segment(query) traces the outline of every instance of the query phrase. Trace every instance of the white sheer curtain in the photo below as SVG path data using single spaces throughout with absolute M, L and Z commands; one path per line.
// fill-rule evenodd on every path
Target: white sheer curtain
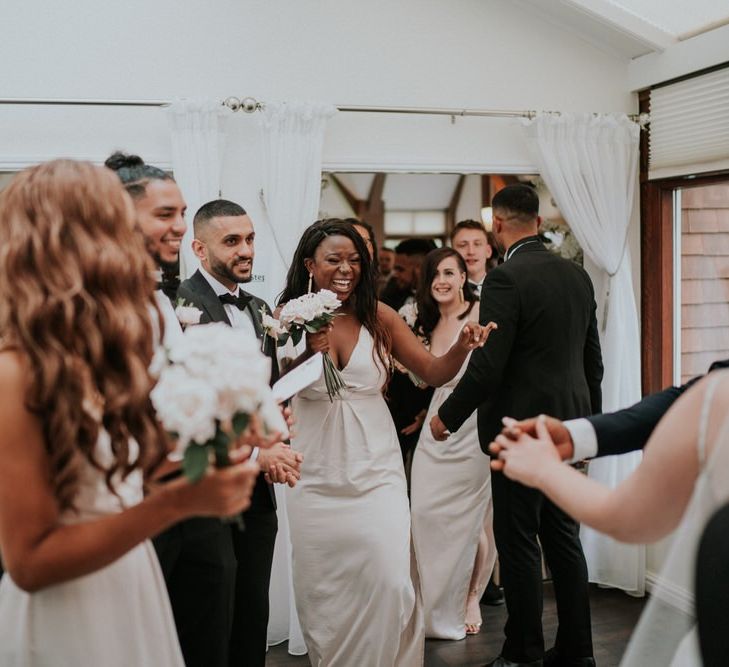
M 267 102 L 260 117 L 263 153 L 262 198 L 276 251 L 268 257 L 266 294 L 265 298 L 271 303 L 284 284 L 286 273 L 303 230 L 317 219 L 320 199 L 322 154 L 327 120 L 336 112 L 336 108 L 329 104 L 309 102 Z M 269 646 L 288 640 L 288 652 L 298 656 L 307 652 L 296 612 L 291 571 L 291 547 L 284 494 L 285 490 L 277 488 L 279 529 L 275 549 L 270 591 L 270 615 L 268 631 Z
M 187 219 L 188 228 L 182 243 L 180 258 L 180 276 L 183 280 L 191 275 L 198 268 L 199 264 L 191 249 L 191 243 L 193 238 L 192 219 L 195 213 L 201 205 L 220 196 L 221 178 L 221 117 L 225 110 L 219 99 L 179 99 L 172 102 L 167 111 L 171 134 L 172 164 L 174 177 L 180 188 L 188 207 Z
M 295 249 L 303 230 L 317 219 L 321 192 L 321 171 L 324 136 L 328 119 L 336 112 L 336 108 L 329 104 L 316 102 L 291 101 L 287 102 L 267 102 L 260 115 L 260 122 L 263 152 L 262 187 L 262 200 L 266 212 L 275 250 L 270 258 L 266 273 L 268 278 L 267 297 L 270 301 L 282 288 Z
M 637 177 L 639 126 L 622 114 L 541 114 L 525 124 L 527 138 L 538 168 L 558 206 L 588 257 L 605 275 L 603 292 L 597 294 L 598 318 L 605 371 L 603 382 L 603 411 L 610 412 L 640 400 L 640 338 L 627 237 Z M 644 592 L 645 568 L 645 547 L 635 545 L 625 545 L 583 526 L 581 537 L 587 560 L 591 581 L 640 594 Z M 613 487 L 629 475 L 640 462 L 640 452 L 593 461 L 589 467 L 589 476 Z

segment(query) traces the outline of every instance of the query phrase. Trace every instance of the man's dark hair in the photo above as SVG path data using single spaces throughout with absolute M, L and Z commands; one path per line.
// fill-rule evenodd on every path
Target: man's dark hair
M 412 239 L 407 239 L 399 243 L 395 248 L 395 253 L 410 256 L 424 256 L 437 247 L 435 243 L 432 239 L 422 239 L 414 238 Z
M 536 191 L 533 187 L 523 184 L 508 185 L 495 194 L 492 200 L 492 209 L 504 209 L 516 219 L 522 222 L 530 222 L 538 215 L 539 209 L 539 199 Z
M 153 180 L 167 180 L 174 181 L 171 175 L 159 168 L 146 164 L 142 158 L 136 155 L 132 155 L 117 151 L 107 158 L 104 164 L 108 168 L 115 171 L 129 195 L 134 199 L 138 199 L 144 196 L 147 184 Z
M 246 215 L 246 211 L 241 206 L 234 202 L 223 199 L 217 199 L 206 203 L 201 206 L 196 213 L 193 220 L 193 226 L 196 237 L 201 229 L 214 218 L 221 217 L 233 217 Z
M 380 252 L 395 252 L 393 249 L 386 246 L 381 246 L 379 249 Z
M 471 219 L 467 219 L 458 222 L 451 231 L 450 238 L 451 243 L 458 232 L 465 229 L 471 229 L 481 231 L 488 239 L 488 233 L 483 223 L 479 221 Z

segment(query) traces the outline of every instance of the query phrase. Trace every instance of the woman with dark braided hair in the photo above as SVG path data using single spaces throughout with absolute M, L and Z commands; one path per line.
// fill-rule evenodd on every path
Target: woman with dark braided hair
M 0 195 L 0 487 L 0 550 L 7 571 L 0 584 L 0 666 L 13 667 L 70 665 L 76 667 L 183 666 L 183 662 L 164 581 L 149 537 L 190 516 L 227 516 L 246 509 L 259 466 L 248 462 L 212 472 L 194 486 L 182 478 L 160 487 L 143 499 L 143 476 L 154 472 L 171 447 L 155 416 L 149 396 L 153 381 L 148 371 L 155 343 L 153 318 L 160 319 L 153 295 L 152 265 L 144 248 L 132 203 L 112 171 L 81 162 L 56 161 L 24 171 Z
M 423 621 L 410 542 L 410 520 L 406 483 L 396 431 L 382 394 L 387 382 L 391 355 L 431 385 L 441 385 L 456 374 L 471 349 L 483 345 L 492 327 L 466 321 L 455 343 L 439 357 L 430 355 L 394 310 L 377 301 L 370 254 L 361 235 L 350 223 L 337 219 L 317 221 L 304 232 L 294 256 L 280 304 L 301 296 L 310 290 L 331 289 L 343 304 L 328 331 L 307 335 L 305 354 L 327 350 L 347 386 L 331 402 L 322 378 L 295 396 L 293 406 L 297 427 L 293 446 L 304 453 L 300 482 L 286 495 L 293 552 L 293 578 L 298 613 L 312 666 L 413 667 L 422 665 L 424 645 Z

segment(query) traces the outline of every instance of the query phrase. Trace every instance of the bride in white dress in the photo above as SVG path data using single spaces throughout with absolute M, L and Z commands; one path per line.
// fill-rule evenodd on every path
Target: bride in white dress
M 329 331 L 307 336 L 308 352 L 328 350 L 348 387 L 331 402 L 322 379 L 294 397 L 295 436 L 292 446 L 304 454 L 300 482 L 286 494 L 290 525 L 294 585 L 297 609 L 312 666 L 411 667 L 422 666 L 424 646 L 423 622 L 410 539 L 410 521 L 405 476 L 395 428 L 381 392 L 387 381 L 389 351 L 405 366 L 436 387 L 455 375 L 471 349 L 484 343 L 490 329 L 466 322 L 456 343 L 441 357 L 435 358 L 425 350 L 395 311 L 376 301 L 374 276 L 367 247 L 351 224 L 336 220 L 323 220 L 305 230 L 293 260 L 281 302 L 302 296 L 308 288 L 333 290 L 344 304 Z
M 695 631 L 694 586 L 696 556 L 700 537 L 708 520 L 729 498 L 729 370 L 714 371 L 683 394 L 656 427 L 644 451 L 644 458 L 634 473 L 613 491 L 562 464 L 543 422 L 537 422 L 538 439 L 523 434 L 516 444 L 500 435 L 496 443 L 505 449 L 498 455 L 504 462 L 504 473 L 511 478 L 539 489 L 577 520 L 624 542 L 646 543 L 655 541 L 674 531 L 669 554 L 654 590 L 621 662 L 623 667 L 697 667 L 702 664 Z
M 496 557 L 492 524 L 492 508 L 489 457 L 480 449 L 475 411 L 464 425 L 444 443 L 435 441 L 428 427 L 422 430 L 414 453 L 411 474 L 411 503 L 413 540 L 418 563 L 425 618 L 426 637 L 455 640 L 463 639 L 466 634 L 477 634 L 481 624 L 479 601 L 493 569 Z M 425 259 L 422 271 L 423 280 L 418 295 L 418 325 L 430 342 L 430 351 L 434 354 L 443 353 L 455 339 L 465 318 L 478 319 L 478 301 L 468 286 L 465 262 L 453 248 L 441 248 L 431 252 Z M 452 391 L 468 365 L 468 357 L 456 376 L 435 391 L 424 421 L 426 425 Z
M 131 203 L 112 171 L 86 163 L 56 161 L 35 167 L 17 176 L 0 197 L 0 348 L 0 552 L 6 571 L 0 583 L 0 665 L 7 667 L 127 667 L 133 665 L 163 667 L 184 665 L 165 586 L 149 537 L 191 515 L 225 516 L 246 508 L 258 468 L 249 462 L 214 472 L 194 486 L 181 479 L 163 486 L 143 500 L 143 475 L 152 471 L 167 454 L 167 439 L 155 419 L 148 396 L 152 381 L 147 371 L 153 352 L 154 287 L 148 257 L 136 227 Z

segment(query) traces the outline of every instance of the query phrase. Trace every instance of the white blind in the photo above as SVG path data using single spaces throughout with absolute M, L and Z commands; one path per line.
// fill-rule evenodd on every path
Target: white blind
M 717 71 L 695 77 L 650 91 L 649 179 L 654 179 L 705 172 L 729 168 L 729 67 Z

